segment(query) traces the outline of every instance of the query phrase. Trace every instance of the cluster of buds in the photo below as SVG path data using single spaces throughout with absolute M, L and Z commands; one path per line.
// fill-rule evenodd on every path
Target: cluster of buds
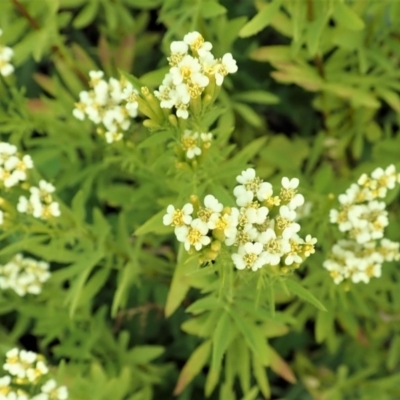
M 346 239 L 340 241 L 334 245 L 330 256 L 323 265 L 330 273 L 336 284 L 349 279 L 354 283 L 363 282 L 368 283 L 372 277 L 380 277 L 382 264 L 385 261 L 391 261 L 400 259 L 399 244 L 384 238 L 384 230 L 389 221 L 385 202 L 378 200 L 385 198 L 389 189 L 394 189 L 396 184 L 400 182 L 400 174 L 397 173 L 394 164 L 385 169 L 377 168 L 370 175 L 364 174 L 358 179 L 357 184 L 352 184 L 344 194 L 339 195 L 340 208 L 330 210 L 330 221 L 338 225 L 338 229 L 346 234 Z
M 47 262 L 35 260 L 31 258 L 24 258 L 21 254 L 17 254 L 11 261 L 4 265 L 0 265 L 0 289 L 11 289 L 20 296 L 24 296 L 27 294 L 32 294 L 36 295 L 42 292 L 42 284 L 50 278 L 49 265 Z
M 204 199 L 204 206 L 199 205 L 196 199 L 184 205 L 181 209 L 177 209 L 172 205 L 168 206 L 167 213 L 163 219 L 163 223 L 174 227 L 177 240 L 183 243 L 186 250 L 202 252 L 200 260 L 205 261 L 213 260 L 217 257 L 223 243 L 228 247 L 236 248 L 236 252 L 231 255 L 233 262 L 237 269 L 248 269 L 255 271 L 265 266 L 278 267 L 280 273 L 285 274 L 299 267 L 304 260 L 315 252 L 314 247 L 316 239 L 308 235 L 303 240 L 298 234 L 300 226 L 296 221 L 296 209 L 304 204 L 304 197 L 296 191 L 299 183 L 297 178 L 289 179 L 285 177 L 281 180 L 282 186 L 278 194 L 274 195 L 273 188 L 271 184 L 257 177 L 254 169 L 250 168 L 241 173 L 237 178 L 239 185 L 235 187 L 233 192 L 236 199 L 237 207 L 224 207 L 213 195 L 207 195 Z
M 2 368 L 9 374 L 0 378 L 0 399 L 9 400 L 68 400 L 68 389 L 64 386 L 57 386 L 55 379 L 48 379 L 49 369 L 43 356 L 31 351 L 20 350 L 15 347 L 6 353 L 6 360 Z
M 27 213 L 32 215 L 36 218 L 47 219 L 60 216 L 59 204 L 53 198 L 51 194 L 55 191 L 54 186 L 42 179 L 39 183 L 39 187 L 32 186 L 29 182 L 29 175 L 28 171 L 34 167 L 34 163 L 29 155 L 22 155 L 17 152 L 17 147 L 6 142 L 0 142 L 0 183 L 4 189 L 4 198 L 10 193 L 10 189 L 21 189 L 25 190 L 29 189 L 30 193 L 30 199 L 24 196 L 20 196 L 17 206 L 17 210 L 22 213 Z M 0 226 L 4 221 L 4 212 L 0 210 Z M 1 204 L 6 207 L 7 201 L 1 198 Z
M 154 92 L 155 96 L 159 99 L 161 108 L 170 109 L 175 109 L 177 118 L 187 119 L 189 115 L 189 111 L 198 114 L 201 104 L 201 97 L 207 98 L 209 104 L 213 101 L 218 93 L 218 87 L 222 85 L 225 76 L 231 73 L 235 73 L 238 69 L 235 61 L 230 53 L 227 53 L 221 58 L 217 60 L 211 52 L 212 46 L 210 42 L 205 41 L 201 34 L 197 32 L 190 32 L 184 36 L 183 41 L 173 41 L 170 46 L 171 53 L 168 60 L 171 67 L 158 90 Z
M 14 54 L 14 52 L 12 48 L 5 46 L 4 46 L 0 44 L 0 75 L 4 76 L 5 77 L 10 75 L 14 72 L 14 68 L 12 64 L 10 62 Z M 3 32 L 0 28 L 0 36 L 2 36 Z
M 112 78 L 107 81 L 103 78 L 105 74 L 101 71 L 89 71 L 91 90 L 80 92 L 79 100 L 76 104 L 72 114 L 79 120 L 84 120 L 86 117 L 94 123 L 99 126 L 97 133 L 104 136 L 108 144 L 123 139 L 123 132 L 128 130 L 131 125 L 131 119 L 136 117 L 138 113 L 137 93 L 130 82 L 123 78 L 119 80 Z

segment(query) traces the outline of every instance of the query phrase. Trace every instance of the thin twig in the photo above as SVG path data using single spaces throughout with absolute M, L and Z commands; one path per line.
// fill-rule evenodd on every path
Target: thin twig
M 145 318 L 151 310 L 156 310 L 163 314 L 164 308 L 158 304 L 152 303 L 148 303 L 143 305 L 132 308 L 125 310 L 120 311 L 117 315 L 115 319 L 114 332 L 118 332 L 120 330 L 121 326 L 125 319 L 132 319 L 135 315 L 140 314 Z M 143 319 L 141 324 L 143 326 Z
M 12 2 L 16 8 L 20 13 L 29 23 L 32 27 L 33 29 L 38 30 L 40 29 L 40 26 L 36 20 L 32 17 L 24 6 L 17 0 L 12 0 Z

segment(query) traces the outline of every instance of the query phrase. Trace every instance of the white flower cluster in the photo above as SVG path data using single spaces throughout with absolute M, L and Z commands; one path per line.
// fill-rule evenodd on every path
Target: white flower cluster
M 214 83 L 218 86 L 222 85 L 224 77 L 230 73 L 235 73 L 238 69 L 235 61 L 230 53 L 226 53 L 221 59 L 215 59 L 211 51 L 213 45 L 209 42 L 205 41 L 201 34 L 197 32 L 190 32 L 184 36 L 183 41 L 173 41 L 170 46 L 171 54 L 168 60 L 171 67 L 158 90 L 154 92 L 155 96 L 160 100 L 160 107 L 168 109 L 175 108 L 177 117 L 184 119 L 188 118 L 189 114 L 188 110 L 192 100 L 198 99 L 210 84 Z M 189 55 L 189 48 L 191 52 Z
M 39 294 L 42 290 L 42 285 L 50 278 L 49 265 L 47 262 L 35 260 L 31 258 L 24 258 L 21 254 L 17 254 L 11 261 L 4 265 L 0 265 L 0 289 L 10 289 L 16 292 L 20 296 L 24 296 L 27 294 Z
M 52 217 L 58 217 L 61 215 L 58 203 L 53 199 L 52 194 L 55 190 L 55 187 L 51 184 L 43 180 L 39 180 L 39 187 L 30 186 L 30 197 L 20 196 L 19 201 L 17 205 L 17 209 L 20 213 L 24 213 L 29 214 L 35 217 L 35 218 L 48 219 Z
M 0 74 L 5 77 L 8 76 L 14 72 L 14 68 L 12 64 L 10 62 L 13 56 L 14 52 L 12 48 L 0 45 Z M 3 32 L 1 28 L 0 31 L 0 36 L 2 36 Z
M 98 133 L 104 133 L 106 141 L 110 143 L 123 139 L 123 131 L 127 131 L 131 124 L 131 118 L 135 118 L 138 114 L 137 91 L 133 88 L 132 84 L 123 79 L 119 80 L 112 78 L 107 81 L 103 79 L 104 75 L 103 71 L 89 71 L 91 91 L 80 91 L 79 100 L 76 104 L 72 114 L 78 119 L 83 121 L 86 117 L 97 125 L 103 125 L 105 129 L 99 128 Z
M 309 256 L 315 252 L 314 247 L 317 240 L 309 235 L 304 239 L 299 237 L 300 226 L 296 221 L 296 208 L 304 204 L 304 197 L 296 192 L 299 182 L 297 178 L 289 179 L 285 177 L 281 180 L 282 186 L 278 195 L 274 195 L 272 185 L 258 178 L 254 169 L 250 168 L 241 173 L 237 178 L 239 185 L 234 188 L 234 193 L 238 207 L 224 207 L 213 195 L 207 195 L 204 200 L 204 206 L 194 206 L 190 203 L 185 204 L 182 209 L 177 209 L 172 205 L 168 206 L 167 213 L 163 219 L 163 224 L 174 226 L 177 239 L 184 244 L 185 249 L 189 251 L 193 248 L 198 252 L 204 247 L 210 245 L 208 254 L 204 253 L 209 259 L 215 259 L 223 241 L 226 246 L 234 246 L 238 248 L 237 253 L 232 254 L 232 259 L 237 269 L 250 269 L 255 271 L 267 265 L 272 266 L 281 265 L 281 273 L 287 273 L 291 269 L 295 269 Z
M 6 353 L 6 361 L 2 368 L 10 374 L 0 377 L 0 400 L 68 400 L 68 389 L 64 386 L 57 386 L 55 379 L 48 379 L 45 383 L 43 378 L 50 372 L 43 356 L 31 351 L 20 350 L 14 347 Z M 32 397 L 32 390 L 37 394 Z M 39 386 L 39 381 L 44 383 Z
M 344 194 L 339 195 L 340 210 L 332 209 L 330 213 L 330 221 L 338 225 L 339 230 L 347 235 L 346 240 L 342 240 L 333 246 L 331 257 L 325 261 L 323 265 L 330 273 L 336 284 L 348 279 L 354 283 L 363 282 L 368 283 L 371 277 L 381 277 L 381 269 L 383 261 L 391 261 L 400 259 L 399 244 L 384 238 L 384 230 L 389 222 L 385 202 L 377 200 L 386 197 L 388 189 L 393 189 L 400 180 L 400 174 L 397 173 L 394 164 L 385 169 L 379 168 L 374 170 L 370 176 L 364 174 L 358 179 L 357 184 L 352 184 Z
M 0 183 L 4 189 L 10 189 L 19 186 L 23 189 L 29 188 L 28 177 L 28 170 L 33 168 L 34 164 L 32 158 L 28 155 L 20 155 L 17 151 L 17 147 L 7 142 L 0 142 Z M 37 218 L 47 219 L 51 217 L 56 217 L 60 216 L 59 204 L 53 200 L 52 194 L 55 190 L 54 186 L 44 180 L 40 180 L 39 187 L 30 186 L 29 190 L 31 194 L 29 200 L 24 196 L 20 196 L 17 208 L 18 212 L 30 214 Z M 0 209 L 0 225 L 2 225 L 4 220 L 4 213 Z
M 202 150 L 207 149 L 211 146 L 212 137 L 212 133 L 202 133 L 194 132 L 190 130 L 185 130 L 181 138 L 181 145 L 186 157 L 189 159 L 192 159 L 202 154 Z
M 17 152 L 17 147 L 6 142 L 0 142 L 0 181 L 5 188 L 10 188 L 15 186 L 27 179 L 27 170 L 33 168 L 33 161 L 29 155 L 25 155 L 21 157 Z

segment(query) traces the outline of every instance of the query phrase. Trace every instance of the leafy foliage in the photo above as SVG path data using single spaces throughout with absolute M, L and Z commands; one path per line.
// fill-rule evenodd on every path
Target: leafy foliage
M 337 197 L 364 173 L 392 164 L 399 170 L 400 143 L 399 124 L 400 1 L 309 0 L 246 0 L 234 5 L 225 0 L 58 0 L 34 1 L 13 0 L 0 2 L 1 44 L 12 47 L 15 73 L 0 79 L 0 141 L 11 143 L 34 160 L 33 181 L 44 179 L 54 184 L 61 217 L 42 221 L 16 211 L 22 188 L 14 191 L 2 185 L 0 207 L 5 216 L 0 235 L 0 265 L 5 265 L 18 253 L 50 263 L 51 276 L 38 295 L 20 296 L 12 291 L 0 288 L 0 355 L 16 346 L 43 354 L 53 366 L 58 381 L 69 388 L 71 400 L 204 399 L 243 399 L 272 398 L 299 399 L 394 399 L 400 397 L 399 270 L 397 261 L 384 264 L 381 278 L 373 278 L 368 284 L 347 282 L 336 286 L 323 264 L 341 233 L 330 223 L 329 210 L 339 207 Z M 300 217 L 303 230 L 318 238 L 315 253 L 292 275 L 276 278 L 264 271 L 236 270 L 228 253 L 221 252 L 220 259 L 200 263 L 195 252 L 188 254 L 163 221 L 168 204 L 180 205 L 212 193 L 229 208 L 236 203 L 230 191 L 237 175 L 251 164 L 264 180 L 277 185 L 284 176 L 297 176 L 311 208 Z M 199 31 L 211 44 L 217 58 L 231 52 L 239 68 L 211 93 L 203 91 L 199 108 L 191 107 L 188 121 L 161 107 L 153 92 L 158 89 L 168 69 L 169 45 L 192 31 Z M 72 113 L 80 93 L 88 88 L 89 71 L 103 70 L 107 78 L 123 78 L 137 90 L 139 116 L 124 134 L 124 140 L 108 144 L 89 120 L 78 121 Z M 213 133 L 212 145 L 190 160 L 182 149 L 182 136 L 186 130 Z M 385 235 L 393 241 L 400 241 L 398 186 L 387 197 L 389 223 Z

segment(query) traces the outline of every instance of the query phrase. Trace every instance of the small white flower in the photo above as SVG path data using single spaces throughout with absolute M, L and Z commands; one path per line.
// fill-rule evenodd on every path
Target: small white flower
M 170 69 L 170 73 L 172 78 L 173 85 L 178 85 L 186 82 L 191 80 L 196 73 L 200 73 L 201 69 L 201 65 L 197 59 L 189 55 L 185 55 L 178 65 Z
M 186 153 L 186 157 L 190 159 L 192 159 L 196 156 L 200 155 L 202 151 L 201 150 L 199 146 L 198 148 L 198 139 L 199 135 L 197 132 L 193 132 L 189 130 L 185 130 L 181 140 L 182 146 L 184 150 Z
M 264 201 L 270 198 L 273 194 L 273 190 L 272 185 L 268 182 L 262 182 L 260 185 L 259 189 L 257 191 L 257 197 L 260 202 Z
M 249 242 L 238 248 L 238 253 L 232 254 L 232 259 L 237 269 L 242 270 L 247 268 L 255 271 L 261 268 L 266 262 L 265 255 L 263 251 L 263 247 L 261 243 L 253 243 Z
M 212 133 L 200 133 L 200 137 L 203 142 L 210 142 L 212 141 L 212 137 L 213 137 Z
M 191 221 L 190 227 L 184 226 L 175 229 L 176 235 L 179 241 L 184 242 L 184 247 L 188 252 L 192 245 L 198 252 L 202 247 L 208 245 L 211 241 L 210 237 L 206 236 L 209 230 L 207 224 L 202 221 L 202 220 L 198 218 Z
M 229 74 L 229 73 L 233 73 L 237 72 L 238 68 L 234 59 L 231 53 L 226 53 L 222 58 L 220 63 L 218 64 L 218 68 L 215 74 L 216 84 L 219 86 L 221 86 L 223 82 L 225 76 Z
M 190 32 L 184 36 L 184 42 L 190 46 L 192 50 L 197 52 L 200 57 L 204 56 L 210 52 L 212 48 L 212 44 L 209 42 L 205 42 L 204 39 L 200 33 L 196 32 Z
M 57 387 L 57 382 L 53 379 L 51 379 L 45 383 L 41 388 L 42 393 L 47 394 L 49 395 L 51 399 L 61 400 L 65 400 L 68 399 L 68 391 L 66 387 L 65 386 Z
M 191 203 L 187 203 L 181 209 L 177 209 L 172 205 L 167 206 L 167 214 L 163 218 L 163 224 L 168 226 L 169 225 L 176 227 L 179 227 L 185 225 L 189 225 L 192 221 L 193 206 Z
M 273 265 L 278 265 L 280 262 L 282 256 L 290 251 L 290 245 L 288 241 L 281 238 L 277 236 L 274 230 L 269 227 L 267 230 L 259 235 L 259 242 L 263 244 L 265 253 L 265 258 L 268 264 Z
M 170 48 L 171 53 L 176 54 L 186 55 L 188 51 L 188 44 L 183 41 L 175 41 L 171 43 Z
M 239 210 L 236 208 L 231 208 L 230 214 L 225 213 L 216 220 L 210 221 L 209 226 L 210 229 L 217 229 L 222 231 L 227 239 L 226 245 L 230 245 L 228 243 L 230 242 L 234 243 L 236 237 L 239 218 Z
M 245 214 L 247 218 L 248 223 L 253 224 L 263 224 L 268 216 L 269 210 L 267 207 L 252 208 L 251 206 L 246 209 Z
M 205 206 L 210 210 L 215 213 L 220 213 L 223 209 L 223 205 L 212 195 L 207 195 L 206 197 L 205 195 L 204 202 Z
M 0 46 L 0 74 L 4 76 L 4 77 L 8 76 L 14 72 L 14 68 L 10 63 L 14 53 L 14 51 L 9 47 Z

